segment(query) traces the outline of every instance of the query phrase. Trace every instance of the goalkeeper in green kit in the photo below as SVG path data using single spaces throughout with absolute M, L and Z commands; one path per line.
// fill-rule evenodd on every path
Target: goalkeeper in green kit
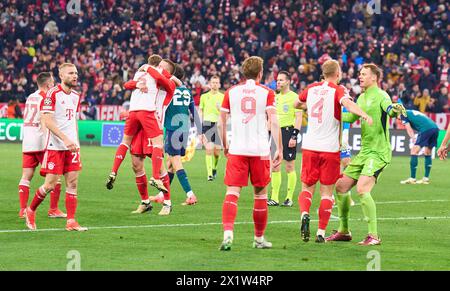
M 377 181 L 379 175 L 391 161 L 392 157 L 389 130 L 389 118 L 407 114 L 402 104 L 393 104 L 388 94 L 377 86 L 382 78 L 382 71 L 374 64 L 363 64 L 359 77 L 360 84 L 364 91 L 358 98 L 357 103 L 363 111 L 373 118 L 373 123 L 370 127 L 365 121 L 361 121 L 361 149 L 359 153 L 351 162 L 345 170 L 342 178 L 339 179 L 336 184 L 338 212 L 340 224 L 339 229 L 326 239 L 328 241 L 350 241 L 352 238 L 348 223 L 350 204 L 351 201 L 349 192 L 356 184 L 356 189 L 359 196 L 364 217 L 368 224 L 368 234 L 366 238 L 358 244 L 363 245 L 377 245 L 381 244 L 381 240 L 378 235 L 377 229 L 376 206 L 371 194 L 371 192 Z M 358 119 L 358 116 L 351 113 L 343 113 L 343 122 L 348 122 L 352 123 Z

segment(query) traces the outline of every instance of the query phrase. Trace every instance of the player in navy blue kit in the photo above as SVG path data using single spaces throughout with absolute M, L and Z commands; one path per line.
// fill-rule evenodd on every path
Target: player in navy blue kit
M 189 131 L 191 127 L 190 115 L 192 115 L 197 128 L 197 132 L 201 134 L 201 121 L 196 111 L 193 97 L 191 91 L 183 85 L 175 89 L 174 95 L 172 100 L 168 106 L 165 115 L 164 122 L 165 134 L 164 147 L 165 151 L 168 155 L 167 165 L 170 181 L 171 182 L 176 174 L 181 185 L 187 196 L 186 200 L 182 205 L 193 205 L 197 203 L 197 198 L 192 190 L 185 170 L 184 170 L 181 158 L 185 155 L 188 144 Z M 177 65 L 173 75 L 182 80 L 185 74 L 184 70 L 181 66 Z M 158 202 L 162 201 L 162 197 L 161 193 L 155 197 L 151 197 L 153 201 Z

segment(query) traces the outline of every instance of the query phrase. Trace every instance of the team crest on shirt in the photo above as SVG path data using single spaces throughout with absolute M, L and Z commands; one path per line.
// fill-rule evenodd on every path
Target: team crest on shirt
M 49 170 L 53 170 L 55 166 L 56 165 L 52 162 L 48 163 L 48 168 Z
M 44 104 L 45 105 L 51 105 L 52 103 L 51 97 L 47 97 L 46 99 L 45 97 Z
M 284 105 L 283 106 L 283 110 L 286 114 L 289 110 L 289 106 L 290 105 L 286 104 Z

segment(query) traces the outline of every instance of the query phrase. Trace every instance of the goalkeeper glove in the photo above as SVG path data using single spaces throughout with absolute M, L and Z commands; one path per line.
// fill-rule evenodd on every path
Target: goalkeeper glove
M 407 117 L 406 110 L 403 105 L 399 103 L 397 103 L 390 105 L 388 108 L 388 113 L 390 114 L 391 110 L 394 114 L 392 114 L 396 117 L 402 116 Z

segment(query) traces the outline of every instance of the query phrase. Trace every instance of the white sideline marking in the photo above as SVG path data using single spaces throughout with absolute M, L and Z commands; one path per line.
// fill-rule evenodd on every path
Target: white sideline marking
M 381 204 L 396 204 L 413 203 L 417 203 L 436 202 L 446 202 L 450 201 L 450 200 L 408 200 L 404 201 L 389 201 L 375 202 L 376 205 Z M 356 203 L 352 206 L 359 206 L 362 204 L 358 203 Z M 336 203 L 334 206 L 333 204 L 333 208 L 337 208 L 337 204 Z
M 173 224 L 151 225 L 144 225 L 122 226 L 99 226 L 87 227 L 91 230 L 116 229 L 122 229 L 145 228 L 153 228 L 176 227 L 190 227 L 222 225 L 222 222 L 212 222 L 210 223 L 186 224 Z M 421 216 L 419 217 L 390 217 L 378 218 L 376 219 L 386 221 L 391 220 L 443 220 L 450 219 L 450 216 L 433 216 L 427 217 Z M 30 233 L 39 232 L 62 231 L 66 230 L 63 228 L 52 228 L 48 229 L 39 229 L 32 231 L 27 229 L 13 230 L 0 230 L 0 233 Z M 268 224 L 296 223 L 300 223 L 300 220 L 286 220 L 282 221 L 269 221 Z M 235 225 L 253 224 L 253 222 L 235 222 Z M 348 219 L 351 221 L 359 221 L 363 220 L 362 218 L 358 219 Z M 311 222 L 319 222 L 316 218 L 315 220 L 311 220 Z

